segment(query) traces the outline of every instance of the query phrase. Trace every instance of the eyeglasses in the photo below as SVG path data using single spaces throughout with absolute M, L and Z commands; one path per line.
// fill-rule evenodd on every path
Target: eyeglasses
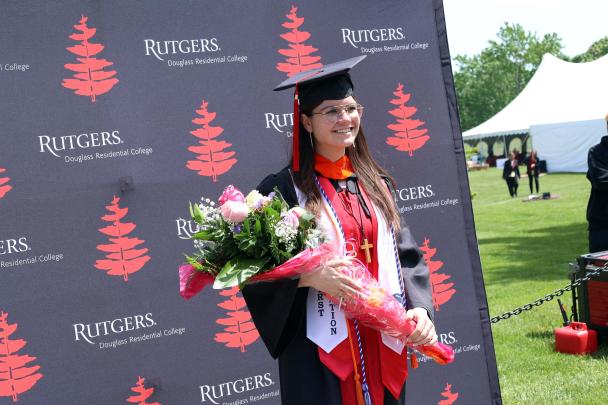
M 323 111 L 319 112 L 312 112 L 312 114 L 317 115 L 322 115 L 326 119 L 328 123 L 332 124 L 336 123 L 341 116 L 345 113 L 352 118 L 361 117 L 364 107 L 359 104 L 348 104 L 346 105 L 341 105 L 329 107 Z

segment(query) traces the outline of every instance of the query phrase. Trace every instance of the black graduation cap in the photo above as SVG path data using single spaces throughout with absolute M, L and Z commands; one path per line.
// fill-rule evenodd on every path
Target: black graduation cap
M 299 129 L 300 109 L 305 111 L 324 100 L 337 100 L 352 96 L 354 86 L 348 73 L 353 67 L 366 58 L 367 54 L 359 56 L 325 65 L 323 67 L 302 72 L 287 79 L 273 89 L 277 91 L 295 87 L 294 95 L 293 140 L 293 159 L 292 166 L 294 171 L 299 171 Z

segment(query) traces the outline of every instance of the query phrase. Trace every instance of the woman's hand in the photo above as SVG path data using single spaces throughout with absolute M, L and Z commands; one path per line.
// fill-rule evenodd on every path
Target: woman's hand
M 298 287 L 312 287 L 337 299 L 343 299 L 348 300 L 355 297 L 360 289 L 356 281 L 351 278 L 340 271 L 341 267 L 349 266 L 349 260 L 344 258 L 338 258 L 329 261 L 323 265 L 316 271 L 300 276 Z
M 407 342 L 413 344 L 414 346 L 419 345 L 425 345 L 429 344 L 431 345 L 437 342 L 437 337 L 434 325 L 428 316 L 426 309 L 418 307 L 408 310 L 405 317 L 416 322 L 416 330 L 408 337 Z

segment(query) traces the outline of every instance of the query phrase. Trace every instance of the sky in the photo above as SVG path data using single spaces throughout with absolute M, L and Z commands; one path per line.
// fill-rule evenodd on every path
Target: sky
M 496 35 L 504 22 L 519 23 L 526 31 L 535 32 L 540 39 L 545 34 L 556 32 L 562 41 L 564 54 L 571 57 L 586 51 L 591 44 L 608 34 L 608 0 L 443 0 L 451 58 L 457 55 L 472 56 L 481 52 L 487 45 L 489 40 L 496 39 Z

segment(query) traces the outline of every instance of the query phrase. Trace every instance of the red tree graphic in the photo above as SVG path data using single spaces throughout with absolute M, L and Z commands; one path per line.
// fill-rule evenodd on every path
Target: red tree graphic
M 6 183 L 10 182 L 10 178 L 8 177 L 2 177 L 2 175 L 0 175 L 0 199 L 4 197 L 12 188 L 13 187 Z M 0 174 L 6 171 L 7 170 L 1 167 L 0 168 Z
M 162 405 L 158 402 L 146 402 L 149 397 L 153 395 L 154 391 L 154 388 L 145 388 L 144 383 L 146 379 L 142 377 L 138 377 L 138 380 L 135 386 L 130 389 L 137 394 L 127 398 L 127 402 L 131 403 L 135 403 L 139 405 Z
M 98 230 L 109 237 L 110 244 L 101 244 L 96 247 L 99 251 L 108 252 L 105 259 L 96 261 L 95 266 L 98 269 L 107 271 L 108 275 L 117 276 L 123 276 L 124 281 L 128 282 L 128 275 L 138 271 L 150 260 L 150 256 L 144 254 L 148 252 L 148 248 L 138 249 L 134 248 L 146 241 L 133 237 L 127 237 L 136 227 L 135 223 L 126 222 L 124 223 L 120 221 L 128 212 L 128 208 L 121 208 L 119 205 L 120 198 L 114 196 L 111 204 L 106 206 L 109 213 L 100 218 L 112 224 Z
M 410 118 L 418 111 L 415 106 L 406 106 L 412 95 L 403 93 L 403 86 L 400 82 L 393 93 L 396 97 L 389 102 L 397 107 L 388 111 L 390 115 L 396 117 L 396 122 L 386 126 L 395 132 L 394 136 L 387 137 L 386 143 L 394 147 L 399 151 L 409 152 L 409 157 L 413 156 L 413 151 L 422 147 L 431 138 L 427 133 L 427 129 L 422 127 L 426 122 Z
M 429 244 L 430 242 L 428 238 L 425 238 L 423 245 L 419 248 L 423 251 L 423 257 L 429 269 L 432 288 L 432 295 L 434 307 L 438 311 L 440 310 L 440 306 L 448 302 L 456 291 L 456 289 L 452 288 L 455 284 L 452 282 L 445 282 L 452 277 L 451 276 L 443 273 L 439 273 L 438 270 L 443 267 L 444 262 L 437 260 L 431 260 L 437 252 L 437 248 L 431 248 Z
M 220 295 L 229 298 L 216 305 L 226 310 L 228 316 L 217 320 L 216 323 L 226 326 L 223 333 L 216 333 L 214 340 L 217 342 L 224 343 L 226 347 L 235 348 L 240 348 L 241 352 L 245 352 L 245 347 L 258 340 L 259 334 L 251 318 L 251 313 L 247 310 L 245 300 L 240 296 L 238 286 L 236 286 L 228 290 L 224 290 L 220 291 Z
M 442 397 L 446 398 L 441 400 L 438 403 L 438 405 L 451 405 L 455 403 L 458 398 L 459 394 L 459 393 L 455 392 L 454 394 L 451 390 L 452 387 L 451 384 L 446 384 L 445 390 L 441 393 Z
M 321 57 L 310 55 L 318 50 L 318 49 L 304 43 L 312 36 L 309 32 L 298 30 L 304 22 L 304 18 L 296 16 L 297 7 L 292 6 L 289 14 L 286 15 L 288 20 L 281 25 L 289 30 L 279 36 L 288 42 L 288 48 L 278 50 L 279 53 L 287 57 L 286 62 L 279 62 L 276 66 L 277 70 L 285 73 L 290 77 L 298 73 L 323 66 L 320 62 Z
M 18 395 L 31 389 L 44 375 L 38 372 L 40 366 L 30 366 L 26 367 L 25 365 L 37 359 L 28 355 L 18 355 L 17 352 L 23 348 L 27 342 L 22 339 L 9 340 L 9 336 L 16 331 L 18 324 L 8 324 L 8 314 L 0 310 L 0 397 L 12 397 L 13 402 L 18 402 Z
M 237 152 L 224 150 L 233 145 L 225 141 L 219 141 L 215 139 L 225 130 L 218 126 L 211 126 L 210 122 L 216 118 L 216 112 L 209 112 L 207 108 L 208 102 L 203 100 L 200 108 L 195 111 L 199 116 L 191 121 L 201 127 L 189 132 L 193 135 L 199 138 L 199 145 L 187 147 L 189 151 L 199 154 L 196 158 L 198 160 L 188 160 L 186 167 L 197 172 L 202 176 L 212 177 L 213 182 L 217 182 L 217 176 L 228 172 L 238 160 L 232 156 Z
M 69 36 L 69 38 L 81 43 L 67 48 L 66 49 L 79 57 L 76 58 L 79 63 L 71 64 L 65 64 L 64 67 L 69 70 L 75 72 L 73 78 L 63 79 L 62 86 L 72 90 L 78 95 L 85 96 L 90 96 L 92 102 L 96 102 L 96 96 L 106 93 L 112 89 L 119 81 L 115 76 L 117 71 L 104 71 L 103 69 L 114 64 L 105 59 L 98 59 L 94 57 L 105 48 L 102 44 L 88 42 L 96 34 L 96 28 L 91 28 L 87 26 L 88 17 L 83 15 L 78 24 L 73 26 L 78 32 Z

